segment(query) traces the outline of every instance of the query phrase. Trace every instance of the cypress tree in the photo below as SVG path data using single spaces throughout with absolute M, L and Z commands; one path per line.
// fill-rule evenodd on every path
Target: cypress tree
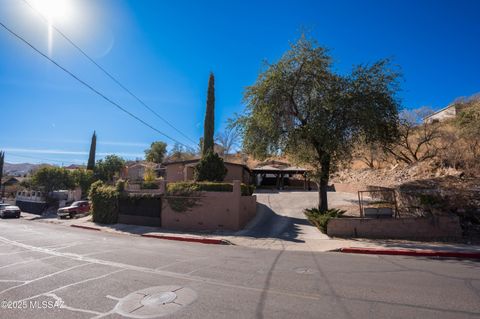
M 94 170 L 95 164 L 96 145 L 96 133 L 95 130 L 92 137 L 90 149 L 88 162 L 87 166 L 87 170 Z
M 202 155 L 205 156 L 209 151 L 212 152 L 214 151 L 214 107 L 215 103 L 214 80 L 214 74 L 210 73 L 209 81 L 208 86 L 207 99 L 206 112 L 204 126 L 204 134 L 202 151 Z
M 0 152 L 0 189 L 2 190 L 1 195 L 3 199 L 4 195 L 4 187 L 2 187 L 3 172 L 4 164 L 4 158 L 5 154 L 4 152 Z

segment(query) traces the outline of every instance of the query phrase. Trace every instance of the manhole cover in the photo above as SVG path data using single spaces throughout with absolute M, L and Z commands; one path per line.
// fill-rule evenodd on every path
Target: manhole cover
M 164 293 L 159 293 L 151 295 L 148 295 L 143 298 L 141 302 L 143 306 L 151 306 L 160 305 L 158 304 L 164 305 L 170 303 L 172 303 L 177 297 L 177 295 L 173 292 L 162 292 Z
M 298 267 L 300 268 L 295 268 L 294 271 L 299 274 L 313 274 L 318 272 L 317 270 L 305 267 Z
M 142 319 L 158 317 L 171 314 L 181 309 L 194 301 L 198 297 L 195 291 L 189 288 L 178 286 L 157 286 L 136 291 L 119 300 L 115 308 L 115 312 L 126 317 Z

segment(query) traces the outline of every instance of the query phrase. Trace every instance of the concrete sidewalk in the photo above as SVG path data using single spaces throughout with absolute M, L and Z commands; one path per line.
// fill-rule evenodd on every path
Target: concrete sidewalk
M 272 238 L 255 238 L 232 234 L 209 234 L 173 231 L 168 231 L 162 228 L 122 224 L 102 225 L 95 223 L 90 220 L 92 216 L 87 216 L 76 219 L 67 219 L 61 220 L 53 218 L 38 218 L 37 215 L 30 214 L 22 218 L 32 220 L 36 222 L 42 222 L 71 227 L 72 226 L 89 230 L 96 230 L 111 233 L 158 238 L 162 239 L 210 243 L 229 243 L 239 246 L 272 250 L 303 251 L 322 252 L 337 251 L 343 248 L 363 248 L 387 250 L 409 250 L 463 252 L 469 252 L 480 253 L 480 246 L 457 243 L 427 242 L 421 242 L 401 240 L 346 239 L 330 238 L 321 233 L 317 228 L 313 227 L 312 233 L 304 236 L 302 241 L 292 241 L 288 239 Z

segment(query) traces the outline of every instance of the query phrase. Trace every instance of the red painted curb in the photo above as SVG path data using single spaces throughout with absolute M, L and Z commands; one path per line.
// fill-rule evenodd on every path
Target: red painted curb
M 413 256 L 436 257 L 453 258 L 476 259 L 480 259 L 480 252 L 472 252 L 450 251 L 419 250 L 399 249 L 389 249 L 367 248 L 359 248 L 352 247 L 348 248 L 341 248 L 339 251 L 343 253 L 369 254 L 384 255 L 392 255 Z
M 198 238 L 183 237 L 171 236 L 157 235 L 147 234 L 143 234 L 140 236 L 144 237 L 161 239 L 170 240 L 201 243 L 206 244 L 218 244 L 222 245 L 223 244 L 227 244 L 227 242 L 223 240 L 219 239 Z
M 69 225 L 72 227 L 86 229 L 91 230 L 100 231 L 101 229 L 93 227 L 79 225 L 71 224 L 73 225 Z

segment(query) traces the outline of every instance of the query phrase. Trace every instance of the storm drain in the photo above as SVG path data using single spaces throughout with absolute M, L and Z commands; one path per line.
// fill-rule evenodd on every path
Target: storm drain
M 119 300 L 115 308 L 115 312 L 123 316 L 133 318 L 151 318 L 163 316 L 171 314 L 181 309 L 194 301 L 198 297 L 195 291 L 189 288 L 178 286 L 157 286 L 136 291 Z

